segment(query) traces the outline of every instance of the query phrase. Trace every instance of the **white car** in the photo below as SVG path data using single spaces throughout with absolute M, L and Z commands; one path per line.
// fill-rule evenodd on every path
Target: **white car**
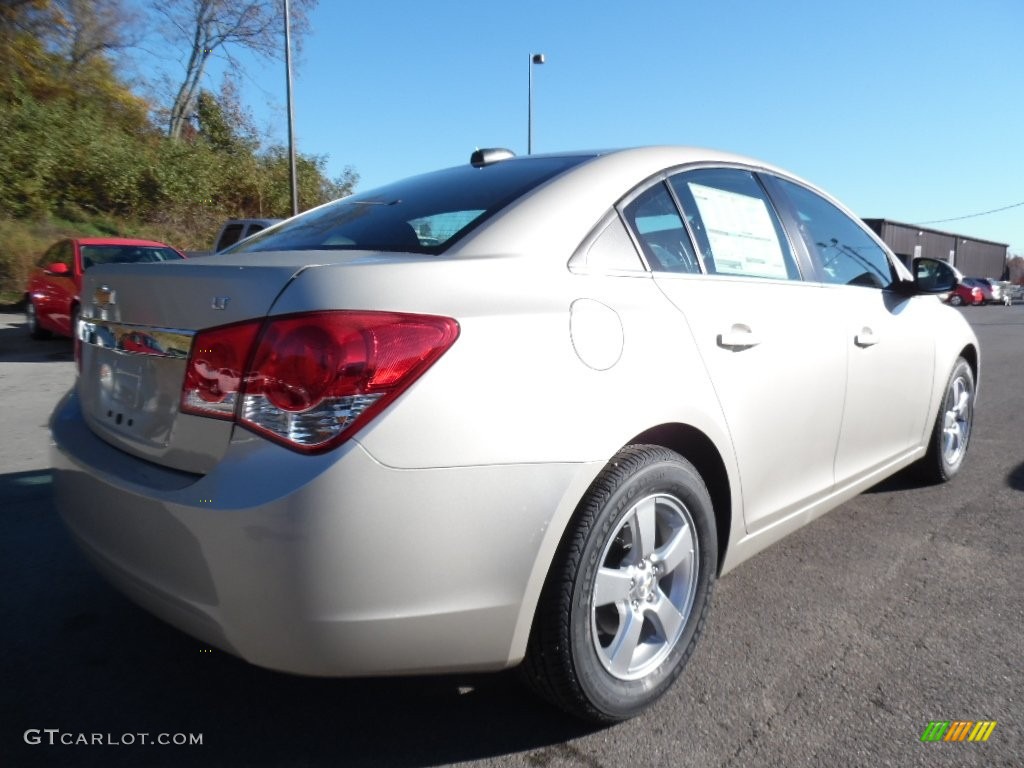
M 714 580 L 778 539 L 914 461 L 935 481 L 956 475 L 969 445 L 979 367 L 979 344 L 963 317 L 933 296 L 952 290 L 956 276 L 941 262 L 920 260 L 912 276 L 861 221 L 814 186 L 755 160 L 696 148 L 658 148 L 513 158 L 507 152 L 479 150 L 466 165 L 408 179 L 319 207 L 206 260 L 97 267 L 86 273 L 78 335 L 81 374 L 52 417 L 56 503 L 74 538 L 110 581 L 137 602 L 200 640 L 260 665 L 301 674 L 332 676 L 430 673 L 522 667 L 525 678 L 554 703 L 583 718 L 608 722 L 632 716 L 659 697 L 681 672 L 705 624 Z M 161 339 L 158 349 L 127 344 L 134 333 Z

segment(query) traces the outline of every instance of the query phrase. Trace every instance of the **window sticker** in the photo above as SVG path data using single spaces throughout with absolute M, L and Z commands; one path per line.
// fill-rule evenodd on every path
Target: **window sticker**
M 738 274 L 769 278 L 787 279 L 788 275 L 783 253 L 771 216 L 764 200 L 699 184 L 688 182 L 688 187 L 694 198 L 705 228 L 714 258 L 716 272 L 720 274 Z

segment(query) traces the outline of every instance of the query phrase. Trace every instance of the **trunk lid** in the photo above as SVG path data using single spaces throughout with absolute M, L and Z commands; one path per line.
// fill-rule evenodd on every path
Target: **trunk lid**
M 182 385 L 195 331 L 266 316 L 283 289 L 300 272 L 309 267 L 309 253 L 263 254 L 254 263 L 200 259 L 178 262 L 97 266 L 85 273 L 81 295 L 81 366 L 77 387 L 84 415 L 91 429 L 104 440 L 136 456 L 186 472 L 207 473 L 225 453 L 232 435 L 232 422 L 179 413 Z

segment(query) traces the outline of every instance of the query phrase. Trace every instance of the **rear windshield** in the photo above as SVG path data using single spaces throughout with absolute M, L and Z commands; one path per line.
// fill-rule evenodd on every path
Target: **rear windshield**
M 147 263 L 177 260 L 184 258 L 181 254 L 169 247 L 148 246 L 140 245 L 82 245 L 81 251 L 83 270 L 98 264 L 119 263 Z
M 344 198 L 316 209 L 227 249 L 224 253 L 319 249 L 395 251 L 417 253 L 440 253 L 505 206 L 556 175 L 586 160 L 589 156 L 576 156 L 515 158 L 479 168 L 469 165 L 452 168 L 406 179 L 374 190 Z

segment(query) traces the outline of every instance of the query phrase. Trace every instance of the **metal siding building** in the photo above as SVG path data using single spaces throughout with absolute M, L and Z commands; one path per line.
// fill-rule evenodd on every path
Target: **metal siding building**
M 1001 279 L 1006 268 L 1008 245 L 971 237 L 883 219 L 863 219 L 866 223 L 909 268 L 913 257 L 926 257 L 946 261 L 955 267 L 965 276 Z

